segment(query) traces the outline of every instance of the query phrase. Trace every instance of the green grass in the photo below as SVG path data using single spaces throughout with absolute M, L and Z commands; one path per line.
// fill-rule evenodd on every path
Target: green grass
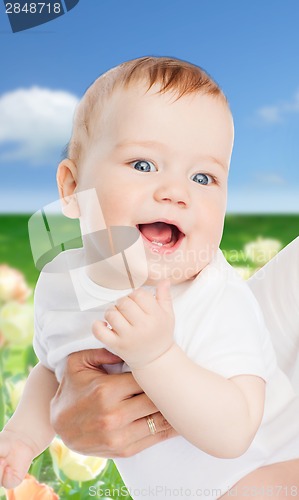
M 30 285 L 34 286 L 37 280 L 40 271 L 35 267 L 32 255 L 28 232 L 28 222 L 31 216 L 30 214 L 0 214 L 0 263 L 6 263 L 22 271 Z M 73 221 L 65 218 L 61 218 L 62 224 L 55 223 L 55 227 L 60 234 L 66 235 L 66 241 L 68 234 L 74 233 L 74 228 L 78 226 L 77 221 Z M 45 246 L 46 238 L 45 233 L 40 233 L 41 247 Z M 35 232 L 35 237 L 40 235 Z
M 31 285 L 35 284 L 39 273 L 35 268 L 32 257 L 29 240 L 27 224 L 28 224 L 29 215 L 8 215 L 0 215 L 0 263 L 6 263 L 20 270 L 24 273 L 27 280 Z
M 245 244 L 255 239 L 259 236 L 278 239 L 285 246 L 299 234 L 299 215 L 228 215 L 226 219 L 224 234 L 221 248 L 227 252 L 234 250 L 240 251 Z M 6 263 L 22 271 L 30 285 L 34 288 L 39 272 L 35 267 L 31 253 L 28 231 L 28 222 L 30 215 L 0 215 L 0 263 Z M 122 491 L 123 485 L 116 469 L 111 460 L 100 479 L 98 483 L 93 481 L 89 483 L 78 483 L 74 486 L 72 481 L 67 480 L 63 482 L 59 481 L 54 472 L 51 459 L 48 450 L 34 461 L 31 472 L 38 477 L 40 481 L 45 482 L 53 487 L 59 494 L 60 500 L 66 500 L 70 498 L 81 500 L 89 497 L 88 490 L 89 485 L 99 485 L 104 490 L 110 488 L 111 493 L 114 488 Z M 23 350 L 11 348 L 6 352 L 5 377 L 22 373 L 27 374 L 29 366 L 34 364 L 32 349 Z M 71 236 L 77 232 L 76 222 L 65 219 L 58 224 L 55 220 L 55 229 L 59 232 L 58 239 L 75 241 Z M 41 233 L 37 233 L 37 239 L 41 239 L 41 247 L 48 249 L 49 240 L 43 225 L 40 225 Z M 109 495 L 109 499 L 116 497 Z M 52 222 L 48 219 L 50 227 Z
M 299 214 L 294 215 L 228 215 L 226 218 L 224 234 L 221 246 L 222 250 L 241 250 L 244 244 L 255 239 L 259 236 L 279 239 L 284 246 L 294 239 L 299 233 Z M 14 214 L 12 215 L 0 214 L 0 263 L 7 263 L 23 272 L 28 282 L 31 286 L 35 285 L 39 272 L 35 267 L 31 252 L 28 234 L 28 222 L 30 215 L 23 215 Z M 67 224 L 73 227 L 74 222 L 65 220 L 64 225 L 64 230 Z
M 225 223 L 224 233 L 222 241 L 221 248 L 225 250 L 241 250 L 244 244 L 256 239 L 259 236 L 266 238 L 271 238 L 278 239 L 285 246 L 299 235 L 299 214 L 281 215 L 264 215 L 227 215 Z

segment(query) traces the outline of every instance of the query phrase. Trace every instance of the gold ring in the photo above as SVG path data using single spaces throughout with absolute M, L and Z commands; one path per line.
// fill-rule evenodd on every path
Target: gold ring
M 147 424 L 149 428 L 150 434 L 153 435 L 157 433 L 156 427 L 152 416 L 149 416 L 147 419 Z

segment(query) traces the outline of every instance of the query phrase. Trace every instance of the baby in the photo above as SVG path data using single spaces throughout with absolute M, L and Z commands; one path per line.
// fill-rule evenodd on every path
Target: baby
M 54 435 L 50 420 L 50 402 L 61 380 L 67 356 L 72 352 L 104 345 L 126 362 L 118 364 L 118 370 L 131 370 L 137 382 L 179 435 L 133 456 L 114 460 L 133 498 L 204 496 L 218 499 L 243 476 L 263 465 L 299 457 L 299 400 L 285 374 L 278 368 L 274 351 L 258 307 L 247 286 L 225 260 L 219 248 L 222 235 L 227 195 L 227 181 L 233 142 L 233 122 L 227 101 L 219 87 L 202 69 L 189 63 L 171 58 L 146 57 L 124 63 L 97 79 L 87 91 L 77 110 L 67 158 L 59 164 L 57 179 L 65 215 L 80 219 L 84 248 L 63 252 L 44 268 L 37 285 L 35 299 L 36 325 L 34 346 L 40 361 L 30 374 L 20 404 L 0 435 L 1 483 L 6 487 L 13 487 L 22 480 L 33 458 L 47 447 Z M 116 241 L 122 227 L 132 244 L 127 251 Z M 150 433 L 155 433 L 155 419 L 147 418 Z

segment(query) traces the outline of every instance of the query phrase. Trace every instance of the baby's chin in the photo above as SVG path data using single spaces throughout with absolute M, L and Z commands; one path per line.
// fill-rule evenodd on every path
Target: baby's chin
M 150 286 L 155 286 L 161 281 L 166 279 L 170 281 L 171 285 L 174 285 L 194 280 L 198 275 L 201 269 L 195 269 L 173 268 L 175 269 L 166 268 L 156 269 L 158 268 L 152 269 L 150 267 L 147 281 L 143 284 Z

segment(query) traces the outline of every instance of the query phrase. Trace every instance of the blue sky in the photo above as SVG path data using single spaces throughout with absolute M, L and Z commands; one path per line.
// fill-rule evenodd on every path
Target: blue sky
M 55 172 L 61 151 L 70 136 L 72 112 L 77 101 L 94 79 L 101 73 L 125 60 L 146 55 L 169 55 L 188 60 L 205 68 L 222 87 L 228 97 L 235 120 L 236 134 L 229 185 L 228 212 L 299 212 L 299 32 L 298 28 L 299 4 L 297 0 L 282 0 L 241 2 L 237 0 L 152 0 L 148 2 L 144 0 L 80 0 L 79 4 L 67 14 L 49 23 L 27 31 L 13 34 L 1 2 L 0 9 L 0 212 L 24 211 L 33 212 L 57 199 Z

